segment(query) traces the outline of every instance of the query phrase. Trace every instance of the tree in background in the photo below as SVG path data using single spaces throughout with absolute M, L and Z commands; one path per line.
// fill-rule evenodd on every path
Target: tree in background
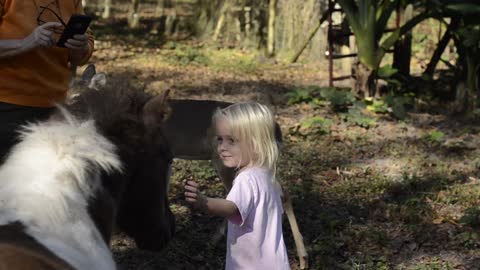
M 376 93 L 375 79 L 380 64 L 387 51 L 391 49 L 397 40 L 419 23 L 431 15 L 429 10 L 422 11 L 411 19 L 407 21 L 399 28 L 389 34 L 385 34 L 388 24 L 390 18 L 400 3 L 400 0 L 357 0 L 337 0 L 343 10 L 355 37 L 358 51 L 358 61 L 354 67 L 354 73 L 356 81 L 355 86 L 355 92 L 360 96 L 372 96 Z
M 404 78 L 408 78 L 410 75 L 410 69 L 412 49 L 412 35 L 411 31 L 408 31 L 395 42 L 394 47 L 393 60 L 392 67 L 397 70 L 400 75 Z M 413 8 L 414 10 L 412 3 L 407 5 L 399 5 L 397 8 L 397 16 L 396 20 L 399 25 L 404 23 L 412 19 L 413 15 Z
M 102 14 L 102 18 L 106 19 L 110 18 L 112 1 L 110 0 L 104 0 L 104 9 Z
M 139 6 L 139 1 L 141 0 L 131 0 L 131 4 L 129 9 L 128 20 L 128 24 L 129 28 L 133 29 L 138 27 L 139 25 L 140 16 L 138 12 Z
M 222 46 L 265 50 L 267 55 L 274 55 L 279 58 L 288 58 L 298 51 L 301 42 L 307 40 L 308 34 L 318 22 L 321 15 L 325 10 L 327 0 L 310 0 L 306 1 L 290 0 L 209 0 L 198 0 L 195 5 L 196 16 L 195 33 L 200 38 L 212 42 L 217 46 Z M 315 31 L 315 36 L 303 54 L 308 60 L 324 60 L 324 54 L 326 46 L 326 31 Z
M 275 43 L 275 29 L 276 9 L 276 0 L 270 0 L 269 2 L 268 31 L 267 48 L 267 52 L 268 56 L 272 57 L 274 54 L 274 50 L 275 46 L 274 41 Z
M 466 85 L 465 96 L 458 93 L 462 89 L 457 89 L 457 103 L 459 106 L 456 110 L 470 115 L 474 110 L 478 108 L 479 88 L 479 80 L 478 76 L 480 69 L 480 7 L 477 1 L 470 0 L 460 1 L 453 3 L 443 0 L 444 5 L 442 6 L 444 14 L 457 21 L 455 28 L 451 30 L 454 41 L 458 54 L 458 61 L 457 65 L 460 82 Z M 464 100 L 458 100 L 460 96 L 464 96 Z

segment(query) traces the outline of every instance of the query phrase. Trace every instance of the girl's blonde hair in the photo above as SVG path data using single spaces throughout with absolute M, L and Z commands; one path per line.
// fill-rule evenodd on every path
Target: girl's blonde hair
M 256 166 L 265 167 L 271 170 L 272 174 L 272 179 L 275 179 L 276 165 L 279 152 L 275 136 L 275 121 L 273 115 L 267 106 L 254 102 L 245 102 L 233 104 L 223 109 L 217 110 L 213 116 L 212 121 L 214 125 L 219 118 L 225 119 L 231 130 L 233 138 L 245 148 L 246 154 L 250 161 L 247 166 Z

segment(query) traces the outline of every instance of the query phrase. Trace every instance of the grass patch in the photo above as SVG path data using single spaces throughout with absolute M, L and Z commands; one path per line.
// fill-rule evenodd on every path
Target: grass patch
M 210 58 L 209 66 L 216 70 L 223 71 L 238 73 L 244 73 L 249 74 L 257 72 L 261 67 L 256 54 L 251 52 L 245 51 L 231 50 L 225 49 L 223 50 L 209 50 L 207 53 L 209 60 Z

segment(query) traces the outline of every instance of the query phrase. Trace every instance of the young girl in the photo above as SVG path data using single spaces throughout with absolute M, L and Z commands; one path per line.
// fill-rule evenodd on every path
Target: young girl
M 274 117 L 266 106 L 256 103 L 238 103 L 217 111 L 213 117 L 213 124 L 215 128 L 217 153 L 225 166 L 232 168 L 236 168 L 237 172 L 233 185 L 226 199 L 213 198 L 207 197 L 199 192 L 197 183 L 189 180 L 185 187 L 186 200 L 194 205 L 211 213 L 228 219 L 226 269 L 246 269 L 250 270 L 259 269 L 274 269 L 279 270 L 290 269 L 282 231 L 282 206 L 279 186 L 275 179 L 276 163 L 278 155 L 278 150 L 274 135 Z

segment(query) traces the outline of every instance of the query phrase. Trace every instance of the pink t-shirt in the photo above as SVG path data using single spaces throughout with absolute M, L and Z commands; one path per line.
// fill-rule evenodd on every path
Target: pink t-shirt
M 235 203 L 240 213 L 241 217 L 234 218 L 228 221 L 227 245 L 226 270 L 235 270 L 239 269 L 252 270 L 259 270 L 270 269 L 281 270 L 290 269 L 286 248 L 284 242 L 282 228 L 282 217 L 283 209 L 279 191 L 275 187 L 271 180 L 271 175 L 269 171 L 263 168 L 255 167 L 244 169 L 234 180 L 233 186 L 226 199 Z

